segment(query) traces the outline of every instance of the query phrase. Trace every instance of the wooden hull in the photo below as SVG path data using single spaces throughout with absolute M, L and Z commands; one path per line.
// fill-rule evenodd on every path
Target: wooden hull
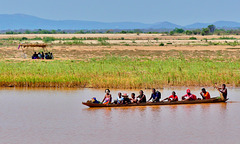
M 177 105 L 192 104 L 196 104 L 213 103 L 222 103 L 227 101 L 229 99 L 221 100 L 223 99 L 212 98 L 211 99 L 203 100 L 186 101 L 169 102 L 161 102 L 151 103 L 153 102 L 147 103 L 140 103 L 136 104 L 138 103 L 130 104 L 111 104 L 107 105 L 103 104 L 97 104 L 89 102 L 82 102 L 82 104 L 92 108 L 93 107 L 125 107 L 142 106 L 152 106 L 161 105 L 159 106 L 164 105 Z

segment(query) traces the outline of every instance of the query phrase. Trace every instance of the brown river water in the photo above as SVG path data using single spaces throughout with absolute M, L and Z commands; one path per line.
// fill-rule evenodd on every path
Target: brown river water
M 102 99 L 104 95 L 104 89 L 45 89 L 5 88 L 0 90 L 0 144 L 104 144 L 125 144 L 144 144 L 148 143 L 177 144 L 195 143 L 214 144 L 214 143 L 223 144 L 227 143 L 236 144 L 240 144 L 240 88 L 234 88 L 228 89 L 230 99 L 227 103 L 187 105 L 139 107 L 121 108 L 88 108 L 80 103 L 89 99 L 94 96 L 98 99 Z M 110 90 L 115 100 L 118 91 L 138 93 L 138 90 Z M 163 97 L 170 96 L 172 88 L 166 88 L 161 90 Z M 219 95 L 217 91 L 211 88 L 207 88 L 212 96 Z M 180 96 L 185 93 L 186 87 L 175 91 Z M 199 96 L 200 88 L 196 88 L 191 91 Z M 146 90 L 145 93 L 149 99 L 151 90 Z

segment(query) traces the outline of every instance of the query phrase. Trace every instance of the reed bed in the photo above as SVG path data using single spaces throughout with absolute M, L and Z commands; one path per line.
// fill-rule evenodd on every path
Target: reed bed
M 121 57 L 109 56 L 102 58 L 94 58 L 82 61 L 80 60 L 55 60 L 51 61 L 39 60 L 19 61 L 13 60 L 0 60 L 0 86 L 9 87 L 79 87 L 108 88 L 121 88 L 125 89 L 140 88 L 153 88 L 151 87 L 160 88 L 166 86 L 211 86 L 215 83 L 225 83 L 234 86 L 240 86 L 240 60 L 238 59 L 232 60 L 228 59 L 220 61 L 216 59 L 207 59 L 201 60 L 197 58 L 193 59 L 177 58 L 159 59 L 137 58 Z

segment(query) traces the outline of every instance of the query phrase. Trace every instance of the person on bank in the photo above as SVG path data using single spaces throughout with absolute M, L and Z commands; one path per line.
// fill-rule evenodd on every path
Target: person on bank
M 139 92 L 139 96 L 137 97 L 138 99 L 138 103 L 146 103 L 146 97 L 141 89 Z
M 105 92 L 106 93 L 104 99 L 102 101 L 103 104 L 110 104 L 112 100 L 112 95 L 111 97 L 110 90 L 108 89 L 106 89 Z
M 202 92 L 201 90 L 200 95 L 201 95 L 203 99 L 210 99 L 210 95 L 209 92 L 207 92 L 205 88 L 202 88 Z
M 183 102 L 184 101 L 191 100 L 196 100 L 197 99 L 196 95 L 192 94 L 190 91 L 190 89 L 187 89 L 186 93 L 188 93 L 183 96 L 182 97 Z
M 178 101 L 178 96 L 177 96 L 175 91 L 173 91 L 171 96 L 169 96 L 169 97 L 162 100 L 163 101 L 167 100 L 171 102 Z
M 132 104 L 133 103 L 137 103 L 137 98 L 135 97 L 135 93 L 132 93 L 131 96 L 130 100 Z
M 224 99 L 227 99 L 227 89 L 225 84 L 222 84 L 222 87 L 221 88 L 219 88 L 217 86 L 215 86 L 216 89 L 218 89 L 219 92 L 222 93 L 223 96 L 224 97 Z M 216 84 L 215 84 L 216 85 Z
M 32 57 L 32 59 L 37 59 L 38 57 L 38 55 L 35 51 Z
M 152 102 L 159 102 L 161 98 L 161 94 L 158 90 L 157 92 L 155 88 L 154 89 L 153 87 L 152 92 L 150 99 L 149 98 L 148 102 L 152 100 Z

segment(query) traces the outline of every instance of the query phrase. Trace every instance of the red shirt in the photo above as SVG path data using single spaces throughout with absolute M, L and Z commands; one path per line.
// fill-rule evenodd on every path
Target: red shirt
M 206 92 L 206 94 L 203 93 L 203 94 L 205 97 L 205 99 L 210 99 L 210 95 L 209 92 Z
M 176 99 L 177 102 L 178 100 L 178 96 L 176 94 L 175 97 L 172 95 L 168 97 L 170 98 L 168 99 L 172 99 L 172 100 Z
M 197 99 L 196 95 L 192 94 L 188 95 L 189 94 L 183 95 L 189 97 L 191 101 L 192 100 L 196 100 Z

